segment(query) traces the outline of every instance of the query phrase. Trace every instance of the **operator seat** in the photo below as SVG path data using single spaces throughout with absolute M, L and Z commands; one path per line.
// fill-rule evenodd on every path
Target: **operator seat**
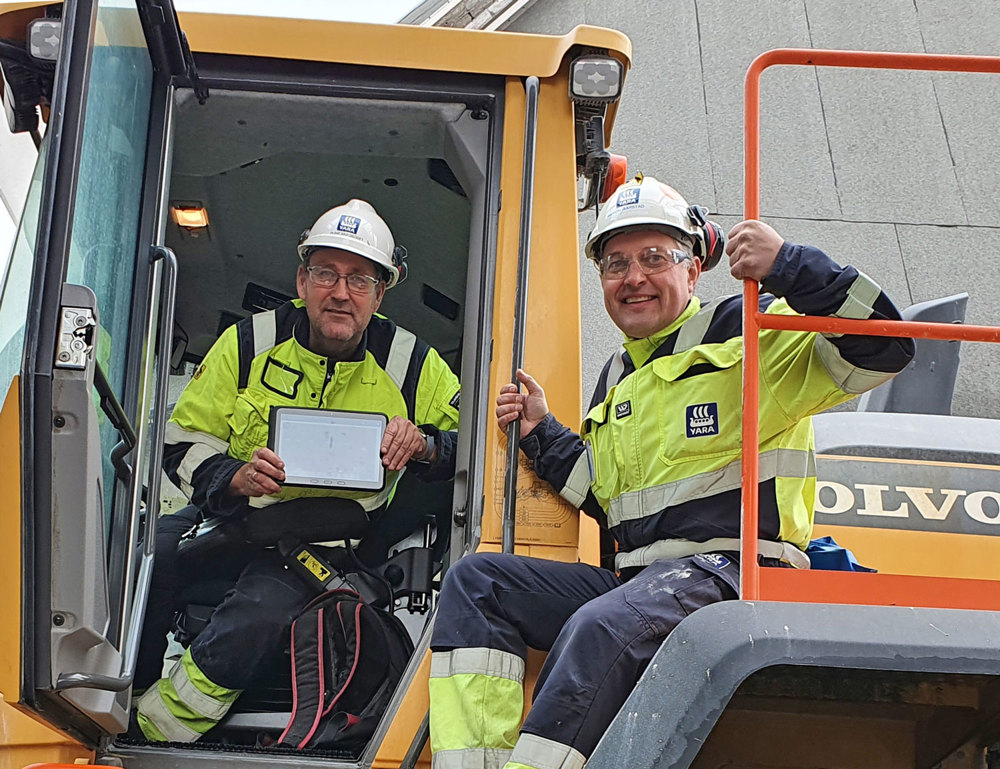
M 915 340 L 915 356 L 907 367 L 894 378 L 861 396 L 856 411 L 950 415 L 958 367 L 961 341 L 957 340 L 940 340 L 919 338 Z M 964 323 L 969 294 L 963 293 L 911 305 L 901 311 L 902 320 L 909 321 L 947 323 Z

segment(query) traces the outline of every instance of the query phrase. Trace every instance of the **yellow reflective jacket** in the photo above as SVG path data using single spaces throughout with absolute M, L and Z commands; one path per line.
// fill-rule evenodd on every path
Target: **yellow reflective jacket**
M 226 489 L 236 470 L 249 459 L 255 449 L 267 445 L 269 409 L 278 405 L 376 412 L 405 417 L 436 437 L 437 459 L 421 471 L 428 480 L 447 478 L 454 474 L 454 443 L 459 414 L 459 380 L 433 348 L 384 317 L 373 317 L 352 360 L 334 361 L 309 350 L 303 342 L 308 333 L 308 320 L 301 300 L 295 300 L 273 311 L 256 314 L 227 329 L 209 351 L 177 403 L 167 427 L 164 464 L 169 476 L 206 515 L 225 515 L 246 507 L 248 498 L 229 496 Z M 285 487 L 278 495 L 248 500 L 253 507 L 304 496 L 333 496 L 355 498 L 369 512 L 388 502 L 400 472 L 387 472 L 384 490 L 377 493 L 336 491 L 312 488 Z
M 549 417 L 521 442 L 540 476 L 551 482 L 564 497 L 605 523 L 620 543 L 619 566 L 642 566 L 669 554 L 698 552 L 689 544 L 740 537 L 742 377 L 742 297 L 732 295 L 702 306 L 696 296 L 673 323 L 648 339 L 627 340 L 622 351 L 606 364 L 579 436 Z M 805 549 L 811 537 L 816 486 L 811 416 L 888 380 L 912 359 L 913 341 L 882 337 L 824 336 L 815 333 L 765 330 L 760 334 L 760 537 Z M 764 287 L 788 300 L 762 294 L 760 310 L 770 313 L 899 318 L 896 308 L 875 283 L 852 267 L 840 267 L 819 250 L 785 243 Z

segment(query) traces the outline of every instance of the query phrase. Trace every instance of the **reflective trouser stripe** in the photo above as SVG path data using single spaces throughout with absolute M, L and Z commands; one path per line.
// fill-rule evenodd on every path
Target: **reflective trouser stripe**
M 508 762 L 505 769 L 583 769 L 587 758 L 570 746 L 532 734 L 522 733 L 519 738 Z
M 591 486 L 591 477 L 589 449 L 585 449 L 578 457 L 564 485 L 559 494 L 575 507 L 579 508 L 583 505 Z
M 486 648 L 469 648 L 432 653 L 429 685 L 430 703 L 430 739 L 433 769 L 498 769 L 503 765 L 515 743 L 523 711 L 524 659 L 510 653 Z
M 142 695 L 138 702 L 138 722 L 145 735 L 152 741 L 193 742 L 218 723 L 242 691 L 215 685 L 200 671 L 191 656 L 190 650 L 187 650 L 171 671 L 170 676 L 161 680 Z

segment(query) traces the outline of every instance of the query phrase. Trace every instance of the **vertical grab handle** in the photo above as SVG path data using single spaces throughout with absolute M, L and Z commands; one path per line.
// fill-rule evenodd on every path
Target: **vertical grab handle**
M 517 383 L 516 372 L 523 365 L 531 232 L 538 114 L 539 78 L 530 75 L 525 82 L 525 130 L 522 177 L 517 283 L 511 368 L 511 382 Z M 520 431 L 520 419 L 509 423 L 507 430 L 508 443 L 507 447 L 504 500 L 502 515 L 502 553 L 514 553 L 518 459 Z
M 124 691 L 133 683 L 142 628 L 151 581 L 157 516 L 159 512 L 160 481 L 166 418 L 167 394 L 177 276 L 177 260 L 172 250 L 163 246 L 153 246 L 150 253 L 150 263 L 163 262 L 160 286 L 160 298 L 158 322 L 160 342 L 157 354 L 157 372 L 151 441 L 146 517 L 144 530 L 143 549 L 135 592 L 129 617 L 128 630 L 121 650 L 122 668 L 119 677 L 85 673 L 60 674 L 55 689 L 60 690 L 82 687 L 113 691 Z

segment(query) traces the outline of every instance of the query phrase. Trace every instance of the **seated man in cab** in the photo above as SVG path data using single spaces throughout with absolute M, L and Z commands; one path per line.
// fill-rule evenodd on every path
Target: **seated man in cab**
M 605 366 L 579 434 L 560 424 L 548 410 L 543 389 L 527 372 L 517 372 L 525 393 L 513 384 L 502 387 L 496 411 L 499 427 L 521 418 L 521 450 L 532 460 L 535 472 L 571 503 L 596 518 L 616 539 L 615 570 L 504 554 L 478 553 L 457 561 L 444 578 L 431 644 L 430 719 L 433 766 L 581 769 L 666 636 L 691 612 L 710 603 L 737 597 L 741 511 L 741 418 L 742 296 L 735 295 L 702 304 L 694 293 L 701 273 L 727 252 L 733 277 L 763 282 L 762 312 L 898 320 L 897 308 L 872 280 L 852 267 L 842 267 L 818 249 L 786 242 L 769 225 L 749 220 L 734 226 L 727 246 L 721 230 L 667 185 L 642 177 L 621 186 L 600 212 L 585 251 L 598 267 L 607 313 L 625 335 L 624 347 Z M 912 340 L 764 330 L 760 339 L 760 551 L 762 564 L 807 568 L 816 486 L 811 416 L 886 381 L 905 367 L 915 351 Z M 521 725 L 525 652 L 528 646 L 550 652 L 536 683 L 532 707 Z
M 163 519 L 166 549 L 158 536 L 157 552 L 176 547 L 179 532 L 171 519 L 179 517 L 182 530 L 199 516 L 236 516 L 264 506 L 303 496 L 349 496 L 374 520 L 383 512 L 405 467 L 430 480 L 445 480 L 454 475 L 459 381 L 436 351 L 376 312 L 386 291 L 400 281 L 405 252 L 396 247 L 389 228 L 367 201 L 352 200 L 321 215 L 298 247 L 297 291 L 299 299 L 231 325 L 214 344 L 179 399 L 168 424 L 164 465 L 169 477 L 188 495 L 193 506 Z M 257 553 L 243 569 L 236 584 L 166 678 L 155 683 L 138 700 L 136 724 L 149 741 L 195 742 L 221 719 L 267 658 L 286 643 L 291 622 L 315 593 L 296 573 L 287 570 L 280 554 L 274 549 Z M 389 418 L 380 447 L 385 474 L 385 485 L 379 492 L 349 492 L 285 486 L 284 461 L 267 447 L 270 409 L 287 406 L 384 413 Z M 165 644 L 162 609 L 151 605 L 140 657 L 159 665 Z M 178 587 L 168 557 L 155 587 Z

